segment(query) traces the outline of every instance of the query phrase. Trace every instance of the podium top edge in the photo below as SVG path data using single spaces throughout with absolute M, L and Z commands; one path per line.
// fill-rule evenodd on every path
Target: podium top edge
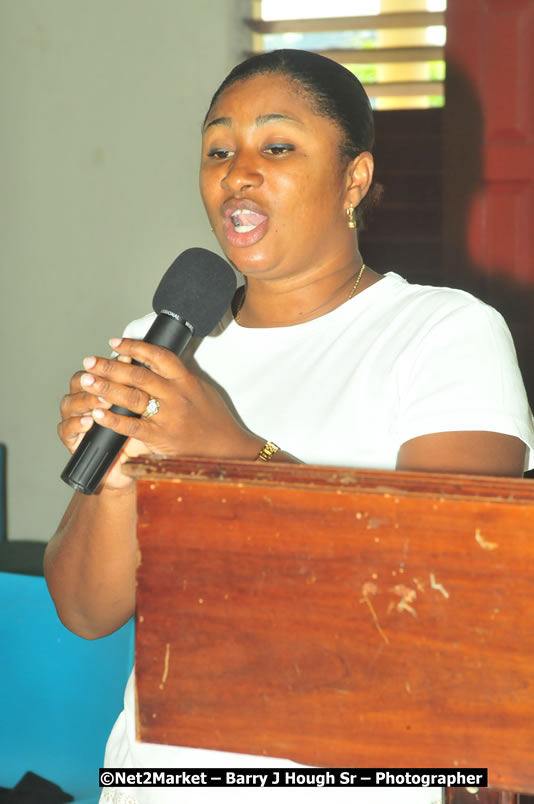
M 268 464 L 242 460 L 223 461 L 215 458 L 158 458 L 146 456 L 140 456 L 128 460 L 123 466 L 123 472 L 139 481 L 171 481 L 251 485 L 256 486 L 319 489 L 344 493 L 372 493 L 381 495 L 416 496 L 440 496 L 446 498 L 476 498 L 512 504 L 534 504 L 534 483 L 529 479 L 491 476 L 369 469 L 275 462 Z

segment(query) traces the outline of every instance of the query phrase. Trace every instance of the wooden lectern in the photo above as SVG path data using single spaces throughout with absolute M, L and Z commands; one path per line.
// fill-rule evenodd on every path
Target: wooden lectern
M 481 788 L 477 798 L 462 789 L 447 790 L 448 801 L 517 802 L 520 793 L 534 792 L 534 486 L 530 480 L 489 477 L 358 470 L 275 463 L 271 465 L 196 459 L 155 461 L 139 458 L 128 463 L 126 470 L 137 478 L 139 548 L 136 661 L 139 740 L 289 758 L 303 764 L 331 767 L 488 767 L 491 790 Z

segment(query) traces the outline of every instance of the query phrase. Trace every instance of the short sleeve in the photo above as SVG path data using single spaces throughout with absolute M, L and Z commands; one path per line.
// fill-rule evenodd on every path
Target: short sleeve
M 490 431 L 516 436 L 528 446 L 525 470 L 534 468 L 534 419 L 530 410 L 511 334 L 502 316 L 493 308 L 472 297 L 468 302 L 434 315 L 422 326 L 419 336 L 403 356 L 401 375 L 399 380 L 400 402 L 397 434 L 399 447 L 408 440 L 428 433 L 459 431 Z
M 128 338 L 139 339 L 139 340 L 143 339 L 150 328 L 156 317 L 156 313 L 152 312 L 144 316 L 129 323 L 124 330 L 123 337 Z
M 127 324 L 123 331 L 122 336 L 124 338 L 130 338 L 140 340 L 142 340 L 145 336 L 156 317 L 156 313 L 150 313 L 139 319 L 134 320 Z M 112 350 L 111 355 L 112 358 L 117 358 L 118 353 Z

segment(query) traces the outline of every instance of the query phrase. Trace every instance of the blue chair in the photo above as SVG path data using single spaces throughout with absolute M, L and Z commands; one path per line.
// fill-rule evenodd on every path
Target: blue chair
M 12 788 L 29 770 L 57 784 L 80 804 L 96 804 L 99 797 L 98 768 L 102 766 L 106 740 L 112 725 L 122 706 L 124 687 L 133 664 L 134 648 L 134 632 L 133 619 L 113 635 L 97 641 L 86 641 L 72 634 L 59 621 L 43 577 L 0 571 L 0 696 L 0 786 Z

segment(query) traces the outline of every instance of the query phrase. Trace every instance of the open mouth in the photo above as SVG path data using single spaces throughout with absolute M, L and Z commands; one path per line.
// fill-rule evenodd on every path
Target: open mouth
M 267 220 L 267 216 L 252 211 L 246 208 L 235 210 L 230 217 L 231 217 L 232 222 L 235 232 L 239 234 L 243 234 L 251 232 L 261 224 Z

